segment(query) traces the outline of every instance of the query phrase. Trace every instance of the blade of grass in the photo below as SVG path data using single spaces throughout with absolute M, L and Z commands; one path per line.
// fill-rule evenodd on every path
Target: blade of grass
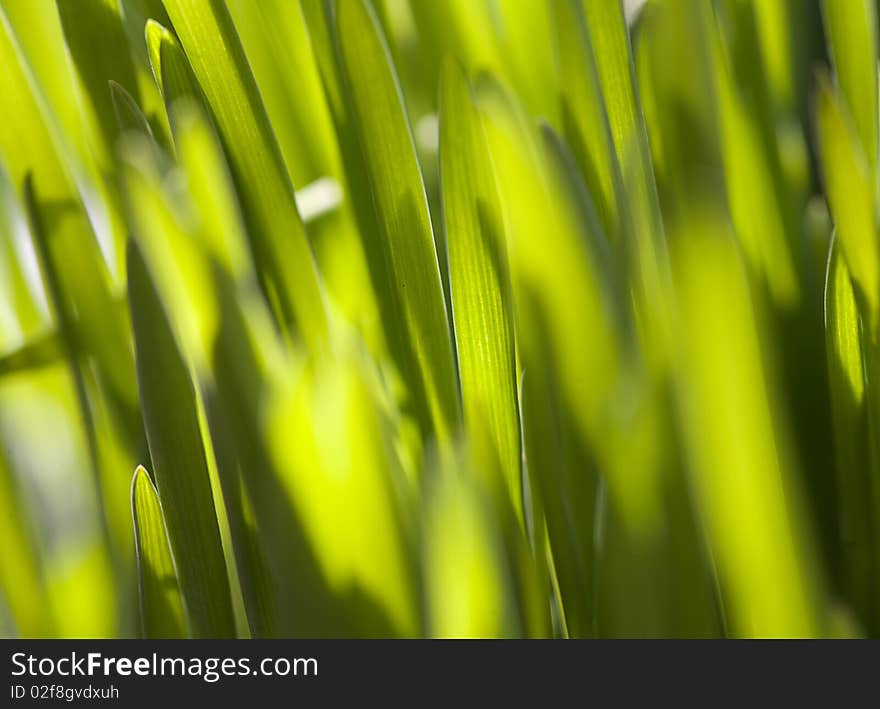
M 866 159 L 869 173 L 873 176 L 876 169 L 878 148 L 878 72 L 877 4 L 872 0 L 851 0 L 847 3 L 834 0 L 822 0 L 822 10 L 828 45 L 837 84 L 843 103 L 852 119 L 861 149 Z
M 264 293 L 279 324 L 286 328 L 293 326 L 305 341 L 314 346 L 326 337 L 328 326 L 322 289 L 279 146 L 231 18 L 223 0 L 165 0 L 165 7 L 211 110 L 228 157 L 247 223 L 253 257 Z
M 110 93 L 107 89 L 109 79 L 113 80 L 130 95 L 139 96 L 134 64 L 124 30 L 118 2 L 114 0 L 55 0 L 71 59 L 79 77 L 84 97 L 93 112 L 101 131 L 105 170 L 112 175 L 116 171 L 111 167 L 115 160 L 115 145 L 120 131 Z
M 195 237 L 221 273 L 245 293 L 256 284 L 256 279 L 247 249 L 246 237 L 228 169 L 222 151 L 212 128 L 196 103 L 181 99 L 171 110 L 180 164 L 186 176 L 193 209 L 199 219 Z M 276 622 L 275 601 L 267 573 L 265 553 L 261 547 L 252 500 L 243 480 L 241 466 L 247 462 L 252 475 L 256 469 L 245 453 L 239 450 L 215 387 L 208 385 L 205 389 L 205 406 L 213 441 L 219 481 L 222 489 L 239 579 L 251 634 L 256 637 L 271 637 Z M 202 358 L 207 364 L 211 361 L 214 342 L 205 340 Z
M 181 589 L 189 616 L 193 637 L 234 637 L 235 629 L 228 579 L 195 402 L 195 393 L 189 373 L 139 248 L 132 241 L 127 254 L 132 324 L 134 333 L 139 390 L 155 477 L 167 524 L 173 556 L 176 561 Z
M 628 201 L 627 211 L 630 216 L 628 254 L 632 264 L 639 320 L 646 357 L 653 367 L 662 368 L 670 353 L 671 326 L 668 253 L 648 137 L 637 89 L 629 32 L 625 19 L 621 0 L 581 0 L 616 153 Z
M 363 156 L 379 229 L 378 234 L 364 234 L 365 238 L 376 239 L 365 246 L 382 260 L 390 281 L 377 284 L 392 305 L 397 324 L 394 331 L 388 333 L 392 352 L 399 353 L 401 374 L 412 398 L 416 417 L 424 433 L 433 431 L 442 441 L 450 436 L 460 417 L 451 340 L 433 233 L 421 174 L 395 73 L 376 19 L 364 0 L 351 0 L 337 5 L 337 25 L 339 56 L 349 94 L 351 115 Z
M 834 432 L 841 528 L 840 532 L 847 569 L 846 589 L 863 619 L 873 619 L 873 566 L 872 511 L 869 479 L 864 474 L 870 467 L 870 453 L 867 443 L 867 413 L 862 344 L 860 337 L 861 326 L 852 283 L 839 244 L 835 237 L 828 254 L 825 293 L 825 319 L 829 376 Z
M 190 101 L 204 107 L 205 111 L 209 113 L 209 108 L 204 101 L 204 96 L 183 50 L 174 34 L 158 22 L 151 20 L 146 25 L 145 33 L 152 73 L 162 97 L 172 134 L 172 138 L 176 138 L 176 126 L 174 125 L 175 107 L 178 102 Z
M 454 328 L 465 425 L 474 446 L 482 446 L 488 435 L 490 461 L 498 460 L 512 505 L 522 521 L 521 459 L 519 433 L 511 294 L 503 220 L 490 156 L 480 116 L 474 104 L 469 83 L 458 65 L 447 62 L 441 82 L 440 113 L 440 157 L 443 212 L 449 256 L 449 268 Z
M 35 191 L 33 177 L 29 174 L 25 179 L 24 189 L 25 207 L 30 223 L 31 233 L 48 297 L 64 347 L 65 356 L 74 390 L 82 427 L 85 435 L 95 490 L 100 492 L 102 475 L 98 433 L 95 421 L 95 404 L 89 397 L 86 374 L 78 353 L 74 315 L 65 297 L 63 282 L 60 278 L 58 266 L 53 259 L 48 235 L 42 220 L 44 214 L 39 207 L 40 201 Z M 108 525 L 109 512 L 102 506 L 102 533 L 108 548 L 113 548 L 112 539 Z
M 836 227 L 837 236 L 860 303 L 860 308 L 866 325 L 871 331 L 878 326 L 878 299 L 880 295 L 880 249 L 877 239 L 874 183 L 869 162 L 859 144 L 859 140 L 838 95 L 831 89 L 827 77 L 820 75 L 818 98 L 818 139 L 824 175 L 825 189 Z
M 803 501 L 787 455 L 784 423 L 773 392 L 759 333 L 759 324 L 740 257 L 724 220 L 711 214 L 693 216 L 676 232 L 676 281 L 682 320 L 680 387 L 691 466 L 691 481 L 718 570 L 731 634 L 748 637 L 814 637 L 824 632 L 822 612 L 823 593 L 816 571 L 812 536 L 803 516 Z M 724 328 L 718 328 L 718 312 L 725 313 Z
M 635 71 L 629 37 L 621 0 L 581 0 L 597 68 L 611 131 L 619 162 L 625 170 L 631 169 L 635 172 L 627 181 L 635 192 L 632 198 L 649 212 L 647 225 L 656 240 L 663 234 L 653 175 L 653 169 L 644 120 L 636 87 Z
M 786 238 L 788 232 L 785 217 L 785 195 L 779 193 L 778 184 L 774 177 L 770 151 L 763 138 L 759 112 L 755 107 L 755 101 L 741 95 L 729 52 L 723 43 L 717 22 L 707 11 L 705 24 L 718 104 L 717 120 L 724 165 L 728 199 L 734 224 L 751 268 L 765 279 L 775 301 L 782 310 L 792 310 L 801 298 L 796 262 Z
M 496 23 L 499 27 L 498 32 L 501 37 L 501 48 L 507 70 L 530 112 L 556 126 L 560 125 L 558 99 L 561 83 L 556 77 L 557 59 L 554 55 L 553 22 L 553 7 L 547 2 L 531 3 L 518 0 L 501 0 L 497 6 Z
M 190 199 L 198 221 L 198 237 L 206 252 L 237 283 L 253 283 L 256 279 L 253 263 L 248 252 L 245 228 L 228 166 L 215 132 L 198 103 L 182 101 L 175 104 L 171 114 L 171 121 L 174 126 L 179 165 L 186 176 Z
M 557 49 L 562 122 L 565 137 L 572 147 L 593 199 L 597 205 L 605 233 L 614 241 L 621 231 L 619 207 L 622 197 L 622 179 L 604 105 L 593 51 L 579 0 L 555 0 L 553 5 L 555 45 Z
M 437 638 L 519 637 L 525 632 L 511 590 L 515 583 L 505 557 L 501 526 L 491 502 L 492 495 L 478 484 L 480 472 L 469 468 L 467 457 L 452 453 L 438 461 L 432 475 L 426 476 L 422 520 L 422 558 L 428 619 L 427 635 Z
M 112 398 L 124 415 L 133 419 L 137 398 L 133 382 L 133 367 L 125 325 L 113 303 L 106 264 L 103 260 L 89 218 L 71 175 L 64 152 L 58 147 L 57 130 L 33 82 L 5 15 L 0 7 L 0 64 L 7 68 L 0 104 L 4 119 L 0 124 L 0 152 L 19 197 L 23 195 L 25 177 L 33 174 L 34 192 L 40 201 L 38 206 L 46 233 L 47 256 L 56 266 L 59 287 L 57 307 L 69 314 L 75 352 L 88 351 L 94 356 Z
M 254 3 L 247 0 L 233 0 L 228 3 L 282 150 L 286 165 L 297 193 L 297 201 L 330 301 L 346 320 L 360 330 L 374 351 L 382 351 L 380 321 L 362 243 L 355 220 L 352 195 L 340 156 L 340 149 L 313 47 L 300 3 L 276 0 Z M 309 195 L 320 198 L 314 203 L 328 212 L 323 217 L 308 208 Z M 333 200 L 330 186 L 338 186 L 339 200 Z M 310 107 L 308 111 L 301 110 L 304 104 Z
M 109 88 L 113 106 L 119 128 L 123 132 L 131 131 L 140 132 L 154 140 L 153 131 L 146 117 L 141 110 L 134 98 L 128 93 L 124 87 L 110 79 Z
M 144 638 L 187 638 L 186 618 L 168 538 L 165 522 L 157 491 L 144 468 L 138 465 L 132 480 L 131 502 L 137 558 L 142 632 Z
M 468 0 L 449 0 L 443 3 L 421 2 L 411 2 L 410 6 L 425 60 L 425 74 L 422 79 L 428 84 L 425 88 L 432 100 L 432 105 L 436 100 L 441 68 L 445 57 L 451 55 L 461 62 L 468 72 L 480 71 L 503 72 L 504 64 L 496 26 L 493 7 L 489 3 L 472 2 Z
M 851 280 L 860 317 L 865 378 L 868 383 L 875 381 L 880 325 L 879 299 L 880 277 L 880 248 L 877 241 L 875 190 L 869 164 L 841 97 L 829 85 L 827 77 L 820 75 L 818 102 L 818 137 L 821 154 L 826 194 L 835 224 L 835 242 L 839 241 L 840 249 Z M 868 487 L 873 509 L 880 498 L 880 444 L 877 434 L 880 429 L 880 396 L 869 386 L 866 390 L 869 450 Z M 873 576 L 875 585 L 880 564 L 880 547 L 876 544 L 878 520 L 872 516 L 873 531 Z M 874 593 L 874 612 L 868 623 L 880 623 L 880 610 Z
M 508 235 L 514 293 L 518 353 L 523 371 L 523 428 L 532 500 L 544 511 L 569 634 L 577 636 L 591 635 L 593 626 L 592 543 L 596 479 L 578 444 L 578 415 L 595 422 L 592 406 L 600 408 L 615 377 L 617 346 L 596 277 L 585 252 L 586 238 L 560 215 L 560 207 L 548 182 L 548 169 L 540 141 L 513 98 L 496 82 L 483 76 L 477 86 L 477 95 L 491 153 Z M 590 347 L 585 349 L 583 338 L 574 334 L 585 330 L 592 332 Z M 576 393 L 581 386 L 592 390 L 582 397 Z
M 322 623 L 334 628 L 334 634 L 374 637 L 412 637 L 420 632 L 418 570 L 412 554 L 416 544 L 411 488 L 397 456 L 391 420 L 381 403 L 375 369 L 355 351 L 348 353 L 340 348 L 338 356 L 328 356 L 304 368 L 296 380 L 270 391 L 267 435 L 270 454 L 303 534 L 303 542 L 314 556 L 315 568 L 301 567 L 302 600 L 293 605 L 300 616 L 298 633 L 319 632 Z M 372 549 L 383 549 L 382 556 L 372 556 Z M 317 597 L 323 585 L 327 599 Z M 303 578 L 308 572 L 316 575 L 311 580 Z M 321 622 L 319 613 L 328 614 Z
M 298 189 L 325 175 L 338 173 L 338 147 L 306 26 L 299 3 L 292 3 L 285 0 L 265 0 L 256 4 L 245 0 L 228 0 L 228 4 L 256 79 L 273 127 L 276 132 L 294 186 Z M 311 107 L 307 112 L 300 109 L 303 105 Z

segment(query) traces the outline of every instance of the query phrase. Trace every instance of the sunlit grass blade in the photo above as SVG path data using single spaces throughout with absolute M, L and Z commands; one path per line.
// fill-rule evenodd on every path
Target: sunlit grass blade
M 275 0 L 254 3 L 247 0 L 229 0 L 228 4 L 257 82 L 295 187 L 300 188 L 324 175 L 333 174 L 338 170 L 338 148 L 306 26 L 299 3 Z M 300 111 L 300 105 L 309 105 L 310 111 Z
M 139 465 L 132 479 L 131 502 L 137 554 L 142 632 L 144 638 L 187 638 L 186 618 L 163 515 L 157 492 L 145 469 Z
M 597 204 L 605 232 L 610 239 L 619 237 L 622 201 L 622 177 L 610 131 L 592 47 L 579 0 L 557 0 L 553 3 L 555 42 L 557 48 L 561 106 L 562 126 L 566 139 L 572 147 L 593 199 Z
M 208 120 L 193 101 L 180 100 L 171 109 L 180 166 L 187 178 L 188 193 L 198 222 L 195 232 L 184 237 L 195 240 L 212 260 L 218 282 L 215 287 L 237 289 L 240 294 L 250 292 L 257 284 L 234 191 L 222 151 Z M 240 431 L 230 430 L 231 422 L 224 412 L 216 384 L 205 386 L 205 404 L 238 574 L 251 633 L 256 637 L 270 637 L 275 631 L 275 603 L 265 567 L 266 563 L 251 498 L 242 475 L 256 476 L 260 467 L 247 447 L 238 446 L 244 437 Z M 210 369 L 215 349 L 214 332 L 206 330 L 200 358 Z M 257 415 L 248 406 L 237 415 Z M 249 358 L 244 358 L 244 365 L 250 364 Z
M 296 380 L 278 388 L 270 400 L 268 438 L 270 453 L 297 521 L 302 538 L 296 542 L 315 559 L 310 564 L 307 556 L 298 576 L 303 596 L 295 603 L 285 602 L 298 617 L 295 633 L 301 635 L 317 632 L 322 625 L 333 635 L 353 635 L 358 637 L 415 636 L 420 628 L 417 564 L 411 556 L 415 543 L 415 521 L 411 512 L 414 472 L 402 469 L 393 438 L 392 419 L 383 405 L 376 373 L 356 350 L 325 359 L 302 370 Z M 369 550 L 383 548 L 383 555 L 374 557 Z
M 340 147 L 318 64 L 319 57 L 309 33 L 300 3 L 276 0 L 254 3 L 247 0 L 235 0 L 227 3 L 240 35 L 297 194 L 297 202 L 330 302 L 344 318 L 362 332 L 374 351 L 381 351 L 380 320 L 360 235 L 356 226 L 354 201 L 370 197 L 356 194 L 362 190 L 350 186 L 347 167 L 342 163 Z
M 123 26 L 119 4 L 113 0 L 56 0 L 68 48 L 81 84 L 84 97 L 100 128 L 105 159 L 112 163 L 115 158 L 115 144 L 120 130 L 107 82 L 113 80 L 130 95 L 138 96 L 138 88 L 134 64 Z
M 244 609 L 251 637 L 258 638 L 272 637 L 276 634 L 277 622 L 276 602 L 267 560 L 268 546 L 259 531 L 267 527 L 262 513 L 259 523 L 244 475 L 259 475 L 259 466 L 253 463 L 258 457 L 250 454 L 239 444 L 246 437 L 231 427 L 219 394 L 211 387 L 205 397 L 205 406 L 227 518 Z
M 266 330 L 271 317 L 258 304 L 238 301 L 233 282 L 218 275 L 217 289 L 221 320 L 211 354 L 212 387 L 207 398 L 209 420 L 214 436 L 229 435 L 216 446 L 219 473 L 224 491 L 241 584 L 251 631 L 258 637 L 290 637 L 302 632 L 301 609 L 284 601 L 290 588 L 298 588 L 299 597 L 311 599 L 308 581 L 314 562 L 303 551 L 303 538 L 271 460 L 261 420 L 261 393 L 267 385 L 275 334 Z M 231 464 L 234 459 L 240 467 L 240 478 Z M 240 485 L 240 492 L 228 489 Z
M 395 74 L 375 17 L 363 0 L 338 3 L 337 12 L 339 55 L 349 94 L 351 114 L 363 156 L 379 229 L 378 233 L 363 235 L 371 241 L 366 246 L 384 266 L 385 282 L 378 281 L 377 286 L 393 308 L 392 331 L 388 333 L 389 345 L 397 357 L 415 416 L 425 432 L 433 431 L 441 440 L 450 437 L 460 417 L 451 339 L 434 238 L 421 174 Z
M 228 156 L 248 228 L 253 256 L 264 293 L 279 323 L 286 327 L 292 327 L 313 346 L 326 338 L 328 326 L 322 289 L 279 146 L 231 18 L 223 0 L 165 0 L 165 7 L 215 119 L 220 136 Z
M 653 368 L 662 369 L 670 354 L 671 325 L 668 253 L 648 137 L 637 87 L 629 33 L 626 23 L 621 0 L 581 0 L 612 136 L 627 198 L 629 221 L 628 253 L 631 263 L 634 297 L 645 355 Z
M 237 299 L 229 281 L 220 278 L 217 283 L 222 317 L 212 361 L 217 409 L 240 461 L 246 499 L 243 518 L 256 543 L 244 565 L 254 585 L 244 593 L 251 593 L 262 632 L 270 637 L 412 635 L 415 631 L 413 584 L 407 562 L 401 562 L 402 540 L 392 533 L 403 518 L 395 515 L 395 493 L 405 495 L 400 471 L 388 472 L 392 443 L 356 366 L 321 358 L 322 373 L 304 372 L 300 354 L 288 359 L 277 350 L 265 313 L 247 299 Z M 382 564 L 362 563 L 370 558 L 362 548 L 380 544 L 386 551 Z M 320 505 L 312 493 L 320 488 Z
M 178 164 L 186 176 L 190 200 L 197 217 L 199 243 L 213 260 L 237 283 L 252 285 L 256 278 L 253 263 L 247 248 L 246 233 L 231 177 L 221 146 L 207 117 L 195 101 L 180 100 L 171 111 L 171 121 L 175 128 L 175 140 L 178 152 Z
M 877 4 L 872 0 L 850 0 L 846 2 L 835 0 L 821 0 L 825 30 L 837 85 L 847 112 L 851 115 L 858 142 L 867 162 L 868 171 L 873 176 L 877 164 L 878 144 L 878 74 L 877 70 L 878 52 Z
M 507 72 L 513 81 L 531 114 L 558 126 L 560 109 L 558 97 L 562 83 L 556 72 L 558 59 L 554 54 L 555 45 L 553 34 L 553 8 L 549 2 L 522 2 L 518 0 L 502 0 L 498 2 L 496 20 L 501 38 L 501 48 Z
M 631 197 L 637 202 L 634 207 L 648 210 L 648 225 L 659 236 L 662 232 L 651 158 L 643 116 L 635 80 L 635 71 L 629 37 L 621 0 L 581 0 L 586 19 L 612 135 L 619 162 L 625 171 L 633 170 L 632 178 L 626 181 L 636 193 Z
M 456 63 L 447 63 L 441 82 L 440 115 L 440 154 L 443 212 L 448 254 L 454 328 L 465 425 L 475 447 L 490 446 L 483 454 L 491 465 L 497 457 L 514 508 L 522 513 L 519 430 L 511 294 L 506 238 L 491 158 L 480 116 L 474 104 L 469 84 L 461 68 Z
M 787 240 L 787 226 L 785 218 L 786 196 L 779 193 L 773 170 L 771 152 L 763 140 L 760 110 L 755 109 L 753 100 L 741 95 L 728 49 L 724 46 L 718 23 L 708 10 L 705 21 L 706 34 L 718 104 L 717 110 L 718 130 L 725 171 L 728 200 L 734 225 L 751 269 L 765 279 L 774 301 L 781 310 L 792 310 L 801 298 L 796 259 Z
M 840 534 L 846 560 L 846 586 L 862 616 L 873 620 L 873 605 L 872 549 L 875 543 L 872 537 L 872 519 L 870 479 L 864 476 L 870 465 L 870 452 L 867 443 L 867 417 L 861 329 L 852 283 L 839 244 L 835 239 L 829 251 L 825 295 L 825 320 L 830 388 L 833 416 L 840 516 Z
M 827 197 L 835 224 L 837 237 L 862 308 L 862 316 L 870 332 L 878 326 L 878 300 L 880 296 L 880 246 L 878 246 L 874 184 L 870 166 L 839 95 L 830 86 L 827 79 L 820 76 L 817 117 L 818 123 L 818 138 Z
M 523 429 L 532 499 L 537 505 L 535 524 L 539 524 L 543 507 L 569 634 L 585 637 L 593 632 L 593 554 L 592 539 L 597 480 L 580 444 L 580 424 L 591 430 L 616 378 L 618 344 L 597 275 L 585 249 L 588 240 L 566 218 L 568 205 L 555 202 L 541 141 L 510 95 L 492 80 L 483 77 L 478 86 L 478 96 L 508 230 L 518 352 L 523 371 Z M 585 329 L 592 333 L 589 349 L 577 333 Z M 589 395 L 578 387 L 590 387 Z
M 436 94 L 442 64 L 445 57 L 451 55 L 461 62 L 468 72 L 489 71 L 498 74 L 503 73 L 504 63 L 492 8 L 489 4 L 464 0 L 451 0 L 442 3 L 422 2 L 411 3 L 411 9 L 425 59 L 425 68 L 428 75 L 422 78 L 429 83 L 425 88 L 433 98 Z
M 192 633 L 196 637 L 234 637 L 235 631 L 228 579 L 197 413 L 194 387 L 164 309 L 138 247 L 132 242 L 128 250 L 128 276 L 138 375 L 138 384 L 154 472 Z
M 630 343 L 631 326 L 627 298 L 615 279 L 621 273 L 611 255 L 595 209 L 567 145 L 546 125 L 542 130 L 542 145 L 547 167 L 547 180 L 561 227 L 583 243 L 583 257 L 593 273 L 600 305 L 605 307 L 612 328 L 606 336 L 613 341 L 620 338 L 616 371 L 609 366 L 606 371 L 621 377 L 606 383 L 608 400 L 591 413 L 586 405 L 572 403 L 583 466 L 596 469 L 602 479 L 593 535 L 603 541 L 596 547 L 596 630 L 600 636 L 613 637 L 685 635 L 704 635 L 714 633 L 702 557 L 693 547 L 694 526 L 687 498 L 682 499 L 681 473 L 668 441 L 676 434 L 664 421 L 668 411 L 662 386 L 650 380 L 637 363 L 628 361 L 625 346 Z M 617 406 L 621 396 L 629 397 L 631 409 L 623 416 Z M 676 539 L 676 547 L 657 533 L 663 528 Z M 675 574 L 671 569 L 673 554 L 677 565 Z M 613 387 L 615 381 L 628 392 Z
M 692 473 L 691 480 L 719 576 L 729 632 L 737 637 L 813 637 L 825 633 L 822 589 L 816 573 L 812 536 L 805 524 L 803 502 L 790 462 L 784 421 L 773 393 L 776 386 L 764 364 L 758 317 L 752 301 L 742 263 L 725 222 L 712 214 L 693 217 L 676 231 L 675 270 L 681 314 L 682 355 L 679 378 Z M 725 312 L 723 328 L 718 326 L 717 312 Z

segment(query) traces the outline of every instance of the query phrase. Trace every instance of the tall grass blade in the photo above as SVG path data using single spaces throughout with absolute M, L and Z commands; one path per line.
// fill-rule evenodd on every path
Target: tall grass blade
M 322 288 L 296 205 L 293 190 L 279 146 L 228 10 L 223 0 L 165 0 L 165 7 L 197 80 L 211 109 L 230 164 L 248 227 L 252 252 L 264 294 L 281 326 L 294 328 L 306 342 L 315 345 L 327 338 L 328 325 Z M 167 92 L 167 79 L 163 78 L 163 86 Z
M 207 465 L 198 421 L 193 384 L 167 317 L 139 248 L 133 242 L 128 251 L 128 276 L 137 365 L 138 382 L 156 484 L 163 508 L 173 555 L 177 565 L 180 585 L 189 616 L 193 637 L 234 637 L 235 633 L 229 586 Z
M 336 5 L 339 55 L 349 95 L 351 115 L 363 155 L 379 231 L 375 234 L 364 234 L 372 241 L 365 246 L 384 264 L 386 281 L 377 284 L 393 307 L 394 330 L 388 333 L 390 348 L 396 353 L 414 413 L 424 432 L 434 432 L 442 441 L 452 434 L 460 417 L 451 339 L 435 244 L 422 178 L 396 77 L 376 18 L 363 0 L 354 0 Z
M 448 63 L 441 80 L 440 117 L 440 153 L 443 212 L 448 252 L 454 329 L 465 424 L 475 447 L 489 446 L 480 457 L 491 465 L 500 465 L 512 505 L 522 515 L 521 465 L 513 327 L 512 298 L 505 233 L 492 162 L 480 116 L 474 104 L 469 83 L 458 65 Z
M 157 492 L 145 469 L 139 465 L 132 479 L 131 502 L 137 552 L 142 631 L 144 638 L 187 638 L 186 618 L 164 519 Z

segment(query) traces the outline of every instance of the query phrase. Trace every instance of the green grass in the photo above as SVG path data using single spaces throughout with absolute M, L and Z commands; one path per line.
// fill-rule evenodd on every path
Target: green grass
M 880 348 L 877 6 L 871 0 L 649 0 L 638 10 L 614 0 L 0 0 L 0 627 L 22 637 L 819 637 L 880 636 Z

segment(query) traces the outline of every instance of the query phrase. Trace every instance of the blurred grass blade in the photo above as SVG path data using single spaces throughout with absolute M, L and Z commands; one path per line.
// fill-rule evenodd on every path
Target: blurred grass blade
M 754 101 L 740 94 L 728 48 L 724 46 L 718 25 L 714 17 L 707 17 L 705 23 L 718 106 L 717 115 L 719 136 L 724 164 L 728 200 L 734 225 L 751 269 L 765 279 L 777 306 L 784 310 L 792 310 L 801 298 L 796 262 L 786 240 L 785 198 L 777 189 L 771 158 L 762 134 L 760 111 L 755 108 Z
M 109 282 L 109 275 L 88 216 L 57 141 L 57 129 L 44 113 L 46 108 L 20 54 L 6 17 L 0 7 L 0 65 L 5 66 L 4 89 L 0 94 L 0 110 L 5 118 L 0 123 L 0 153 L 19 197 L 23 196 L 26 176 L 32 173 L 34 190 L 46 235 L 47 258 L 54 266 L 58 280 L 58 309 L 67 313 L 72 332 L 74 351 L 87 350 L 94 356 L 113 400 L 125 416 L 132 417 L 137 407 L 130 350 L 126 330 L 113 303 Z
M 675 262 L 683 331 L 680 382 L 692 468 L 692 482 L 718 570 L 730 632 L 737 637 L 813 637 L 823 634 L 822 591 L 815 574 L 815 558 L 811 535 L 803 520 L 803 502 L 789 463 L 783 422 L 772 394 L 775 387 L 763 365 L 759 326 L 741 261 L 724 221 L 712 215 L 694 216 L 677 230 Z M 718 312 L 725 313 L 724 328 L 718 328 Z
M 267 562 L 267 546 L 260 536 L 260 529 L 267 527 L 264 512 L 257 521 L 253 502 L 243 477 L 243 465 L 247 464 L 250 475 L 258 469 L 239 444 L 245 436 L 231 427 L 220 397 L 212 387 L 206 395 L 205 407 L 216 459 L 217 471 L 223 495 L 238 578 L 242 593 L 242 598 L 251 638 L 268 638 L 276 635 L 277 615 L 271 577 Z
M 355 220 L 355 200 L 369 198 L 369 194 L 359 195 L 349 187 L 349 166 L 343 165 L 340 146 L 319 67 L 320 54 L 310 36 L 300 3 L 286 0 L 266 0 L 256 3 L 246 0 L 230 0 L 228 4 L 256 79 L 271 122 L 279 141 L 287 169 L 296 190 L 297 205 L 304 222 L 327 293 L 334 310 L 362 333 L 373 351 L 381 351 L 379 327 L 381 323 L 361 239 Z
M 502 51 L 508 71 L 531 114 L 540 117 L 555 126 L 559 126 L 559 95 L 561 83 L 556 73 L 557 59 L 554 55 L 553 18 L 553 8 L 550 2 L 523 2 L 519 0 L 501 0 L 497 5 L 496 23 L 500 26 L 498 31 L 502 39 Z
M 457 460 L 451 455 L 440 461 L 427 479 L 421 518 L 423 545 L 422 558 L 428 619 L 428 636 L 440 638 L 465 638 L 514 637 L 522 635 L 523 628 L 510 592 L 514 585 L 504 554 L 500 527 L 488 496 L 478 483 L 479 475 L 468 467 L 467 461 Z
M 818 136 L 826 191 L 842 252 L 862 306 L 866 325 L 872 332 L 878 325 L 878 299 L 880 295 L 880 247 L 878 247 L 874 185 L 869 166 L 840 98 L 829 85 L 828 80 L 820 75 L 818 99 Z
M 372 240 L 366 248 L 375 252 L 385 265 L 389 281 L 377 283 L 392 304 L 397 322 L 389 337 L 393 352 L 400 353 L 402 375 L 412 397 L 417 418 L 424 432 L 433 431 L 442 441 L 450 436 L 459 420 L 459 407 L 450 334 L 435 245 L 422 178 L 396 77 L 376 19 L 364 0 L 350 0 L 337 5 L 338 41 L 341 62 L 349 94 L 352 117 L 366 165 L 370 191 L 378 220 L 379 233 L 363 235 Z
M 27 515 L 27 509 L 5 454 L 0 450 L 0 537 L 3 541 L 3 553 L 0 557 L 0 588 L 11 612 L 16 630 L 21 637 L 44 638 L 56 636 L 57 632 L 49 606 L 41 560 L 41 546 Z
M 643 115 L 636 87 L 635 72 L 628 30 L 621 0 L 581 0 L 586 19 L 612 135 L 619 163 L 625 171 L 631 169 L 635 172 L 630 181 L 635 191 L 634 200 L 645 203 L 644 207 L 649 210 L 650 224 L 658 237 L 662 231 L 652 164 Z
M 621 0 L 581 0 L 592 46 L 610 128 L 627 197 L 628 231 L 628 255 L 632 263 L 634 299 L 638 311 L 645 355 L 651 366 L 662 369 L 671 354 L 671 300 L 668 255 L 648 136 L 637 88 L 629 34 Z
M 335 628 L 330 634 L 366 637 L 412 637 L 419 632 L 419 590 L 416 564 L 410 555 L 416 543 L 413 518 L 407 504 L 412 494 L 395 450 L 389 418 L 376 392 L 378 381 L 358 352 L 341 352 L 304 369 L 294 385 L 280 386 L 270 401 L 268 431 L 269 450 L 299 526 L 302 538 L 295 543 L 309 550 L 315 561 L 300 565 L 297 586 L 302 590 L 298 602 L 284 601 L 299 617 L 296 635 L 320 632 L 320 627 Z M 381 556 L 373 556 L 372 549 L 383 549 Z
M 143 133 L 151 139 L 155 138 L 148 121 L 135 100 L 121 85 L 111 79 L 109 86 L 111 97 L 117 121 L 122 132 L 132 131 Z
M 138 88 L 134 64 L 122 23 L 119 3 L 115 0 L 56 0 L 70 55 L 80 79 L 85 98 L 99 124 L 104 143 L 103 148 L 107 161 L 114 162 L 115 146 L 119 133 L 113 101 L 107 89 L 108 81 L 113 80 L 130 95 L 138 96 Z
M 425 62 L 422 78 L 427 84 L 425 88 L 433 105 L 436 100 L 441 68 L 445 57 L 450 55 L 457 58 L 468 72 L 489 71 L 498 74 L 503 72 L 504 64 L 493 14 L 497 10 L 488 3 L 474 2 L 470 0 L 447 0 L 441 3 L 429 2 L 411 2 L 410 6 Z M 348 4 L 343 0 L 338 7 Z
M 453 318 L 465 424 L 474 446 L 481 447 L 488 436 L 490 465 L 497 461 L 503 473 L 512 504 L 522 519 L 521 460 L 519 434 L 511 293 L 503 219 L 490 156 L 480 116 L 474 104 L 469 84 L 461 68 L 451 61 L 446 65 L 441 82 L 440 115 L 440 154 L 443 209 L 448 251 Z
M 194 388 L 164 310 L 138 247 L 132 241 L 127 253 L 132 325 L 134 331 L 139 390 L 155 477 L 166 520 L 172 550 L 179 574 L 179 580 L 194 637 L 234 637 L 235 631 L 227 574 L 197 414 Z
M 842 101 L 852 119 L 861 150 L 866 158 L 869 173 L 873 176 L 877 164 L 878 142 L 878 71 L 877 4 L 872 0 L 822 0 L 822 9 L 829 50 Z
M 312 346 L 326 338 L 328 325 L 322 289 L 279 146 L 228 10 L 223 0 L 165 0 L 165 7 L 211 110 L 228 156 L 248 227 L 253 257 L 264 293 L 279 323 L 285 327 L 295 326 L 297 332 Z M 168 91 L 167 75 L 161 84 Z
M 825 292 L 825 320 L 831 401 L 832 406 L 841 528 L 840 533 L 844 550 L 847 588 L 863 618 L 873 619 L 874 599 L 872 571 L 873 557 L 872 518 L 870 480 L 865 474 L 870 468 L 870 452 L 867 442 L 867 416 L 862 344 L 860 337 L 861 327 L 852 283 L 838 242 L 835 238 L 829 251 Z
M 90 399 L 85 369 L 79 356 L 77 334 L 75 328 L 75 311 L 65 299 L 64 285 L 60 275 L 62 271 L 54 260 L 48 235 L 43 222 L 44 212 L 39 209 L 39 199 L 35 192 L 33 176 L 29 174 L 25 177 L 24 192 L 25 208 L 29 218 L 32 238 L 51 307 L 56 320 L 76 398 L 83 429 L 86 438 L 89 460 L 96 492 L 101 490 L 101 461 L 95 416 L 95 402 Z M 102 531 L 109 546 L 110 534 L 107 525 L 107 511 L 102 509 Z
M 132 479 L 131 500 L 137 554 L 142 630 L 143 638 L 187 638 L 185 614 L 162 511 L 157 492 L 145 469 L 139 465 Z
M 594 56 L 581 5 L 579 0 L 556 0 L 553 4 L 555 39 L 558 54 L 562 123 L 564 134 L 576 157 L 593 199 L 597 205 L 605 232 L 612 241 L 619 235 L 623 194 L 620 170 L 606 114 Z
M 20 373 L 58 363 L 65 357 L 66 351 L 62 340 L 57 331 L 54 330 L 35 336 L 17 348 L 0 355 L 0 377 L 15 373 Z
M 238 284 L 249 284 L 257 279 L 247 247 L 246 233 L 231 177 L 221 146 L 208 118 L 195 101 L 180 100 L 171 111 L 171 121 L 174 126 L 179 165 L 185 174 L 193 208 L 198 218 L 200 243 L 213 260 Z

